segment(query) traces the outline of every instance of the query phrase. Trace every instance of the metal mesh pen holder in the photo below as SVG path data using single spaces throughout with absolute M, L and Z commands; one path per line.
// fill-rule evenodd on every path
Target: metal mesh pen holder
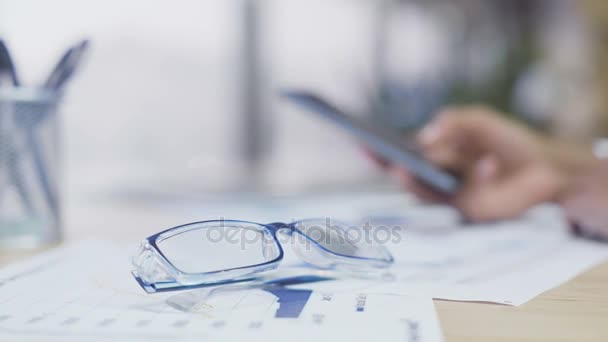
M 61 237 L 61 218 L 59 188 L 59 121 L 56 110 L 59 94 L 36 88 L 0 88 L 0 249 L 17 248 L 32 248 L 57 242 Z

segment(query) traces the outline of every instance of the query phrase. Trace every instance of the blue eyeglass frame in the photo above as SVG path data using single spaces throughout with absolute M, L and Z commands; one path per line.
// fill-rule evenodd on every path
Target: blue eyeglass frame
M 284 257 L 284 251 L 277 234 L 281 229 L 290 234 L 297 233 L 309 241 L 329 259 L 351 265 L 355 264 L 359 267 L 386 268 L 393 264 L 394 259 L 390 252 L 385 251 L 387 258 L 375 258 L 341 254 L 328 249 L 299 229 L 297 225 L 311 220 L 302 220 L 289 223 L 278 222 L 266 224 L 240 220 L 209 220 L 188 223 L 164 230 L 144 239 L 132 261 L 134 268 L 131 273 L 140 286 L 148 293 L 165 292 L 231 284 L 255 280 L 258 273 L 276 269 Z M 191 273 L 182 271 L 170 262 L 158 246 L 159 242 L 177 235 L 194 230 L 209 228 L 200 226 L 214 223 L 225 223 L 253 225 L 269 233 L 278 249 L 278 256 L 272 260 L 257 264 L 209 272 Z

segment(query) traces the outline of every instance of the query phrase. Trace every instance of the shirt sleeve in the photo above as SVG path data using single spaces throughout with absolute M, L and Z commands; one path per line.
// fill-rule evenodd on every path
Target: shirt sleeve
M 608 160 L 608 139 L 598 139 L 594 144 L 594 154 L 595 154 L 597 158 L 602 159 Z

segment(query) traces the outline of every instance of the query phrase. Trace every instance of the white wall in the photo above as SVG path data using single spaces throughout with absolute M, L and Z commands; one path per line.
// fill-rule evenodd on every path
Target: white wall
M 89 58 L 82 72 L 70 86 L 63 108 L 67 173 L 71 184 L 77 188 L 98 189 L 129 188 L 158 191 L 220 189 L 230 186 L 243 170 L 239 155 L 238 59 L 239 7 L 241 2 L 236 0 L 172 1 L 152 1 L 0 0 L 0 33 L 11 46 L 23 78 L 30 84 L 41 83 L 66 46 L 88 36 L 92 42 Z M 368 78 L 371 10 L 370 2 L 353 0 L 322 1 L 279 0 L 266 2 L 264 31 L 268 96 L 272 103 L 274 148 L 266 166 L 265 183 L 276 190 L 311 185 L 358 182 L 369 177 L 373 170 L 361 156 L 352 141 L 316 119 L 274 101 L 271 91 L 284 84 L 313 87 L 352 107 L 356 107 L 359 89 L 353 82 Z

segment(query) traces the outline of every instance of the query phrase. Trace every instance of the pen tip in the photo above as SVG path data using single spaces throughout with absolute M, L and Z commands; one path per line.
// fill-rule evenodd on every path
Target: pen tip
M 83 39 L 79 45 L 80 48 L 83 49 L 88 47 L 89 43 L 89 39 L 84 39 L 84 41 Z
M 281 98 L 285 98 L 288 99 L 294 97 L 294 91 L 287 89 L 280 89 L 278 92 L 278 93 Z

